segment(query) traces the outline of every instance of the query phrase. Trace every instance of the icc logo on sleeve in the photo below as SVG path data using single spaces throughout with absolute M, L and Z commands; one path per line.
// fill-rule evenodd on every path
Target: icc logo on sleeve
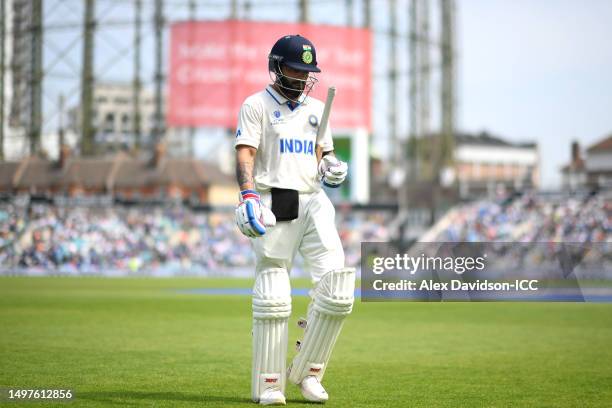
M 236 138 L 237 138 L 241 135 L 241 131 L 239 128 L 236 133 Z

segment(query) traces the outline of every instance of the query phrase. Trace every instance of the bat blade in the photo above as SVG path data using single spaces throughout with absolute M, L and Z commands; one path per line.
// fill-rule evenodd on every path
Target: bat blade
M 320 144 L 324 136 L 328 126 L 329 118 L 330 113 L 334 98 L 335 98 L 336 90 L 335 86 L 330 86 L 328 89 L 326 100 L 320 124 L 317 133 L 316 143 L 317 159 L 320 160 L 322 156 L 322 149 Z

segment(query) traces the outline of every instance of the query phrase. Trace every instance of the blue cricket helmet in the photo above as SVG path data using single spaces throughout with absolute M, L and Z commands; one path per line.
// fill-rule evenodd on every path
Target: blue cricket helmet
M 299 35 L 286 35 L 278 40 L 272 48 L 268 57 L 269 63 L 269 71 L 276 71 L 281 64 L 284 64 L 295 70 L 310 72 L 322 72 L 317 66 L 316 52 L 314 45 L 307 39 Z

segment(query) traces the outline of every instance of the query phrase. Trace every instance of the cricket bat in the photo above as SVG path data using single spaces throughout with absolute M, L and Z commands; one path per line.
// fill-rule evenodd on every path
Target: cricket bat
M 316 148 L 317 162 L 321 161 L 323 151 L 320 144 L 324 136 L 328 126 L 329 116 L 333 102 L 336 92 L 335 86 L 330 86 L 328 89 L 327 96 L 321 120 L 317 133 L 316 142 Z

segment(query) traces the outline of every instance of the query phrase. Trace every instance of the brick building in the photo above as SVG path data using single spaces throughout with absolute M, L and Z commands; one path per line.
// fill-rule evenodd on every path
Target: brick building
M 588 147 L 583 154 L 578 143 L 573 141 L 571 151 L 571 162 L 561 168 L 562 180 L 562 184 L 563 188 L 573 190 L 584 188 L 608 188 L 612 187 L 612 133 L 606 137 Z
M 507 189 L 539 188 L 540 171 L 539 154 L 537 144 L 532 142 L 522 143 L 511 142 L 484 132 L 476 135 L 466 134 L 456 134 L 455 139 L 455 149 L 454 154 L 455 172 L 460 194 L 463 197 L 476 194 L 488 193 L 490 194 L 500 187 Z
M 29 194 L 44 196 L 51 198 L 56 197 L 110 196 L 118 199 L 131 200 L 188 200 L 196 204 L 229 205 L 235 203 L 238 192 L 236 184 L 232 177 L 221 172 L 216 166 L 196 159 L 166 157 L 163 145 L 159 145 L 151 159 L 136 158 L 125 152 L 119 152 L 110 156 L 89 158 L 72 157 L 68 149 L 63 148 L 59 160 L 55 161 L 35 156 L 28 157 L 19 162 L 0 162 L 0 192 L 6 195 Z

